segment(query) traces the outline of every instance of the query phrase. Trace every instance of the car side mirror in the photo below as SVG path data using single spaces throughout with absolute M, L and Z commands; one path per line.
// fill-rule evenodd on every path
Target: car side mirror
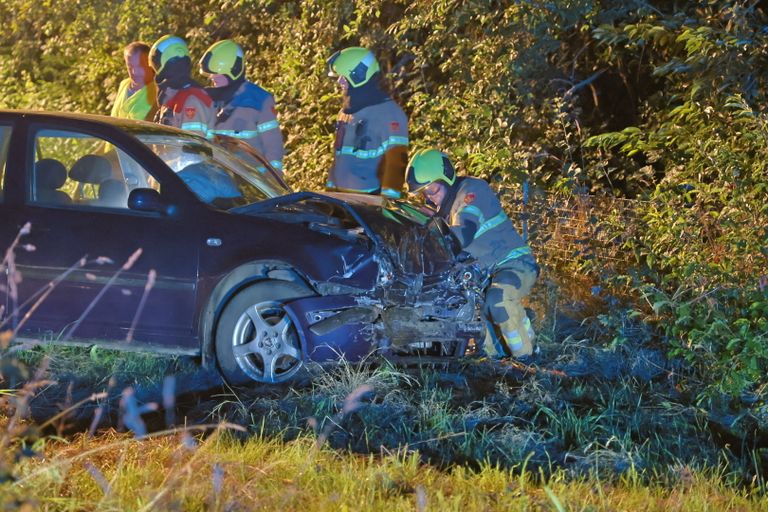
M 128 198 L 128 207 L 133 210 L 152 212 L 166 213 L 167 209 L 167 205 L 163 202 L 159 192 L 150 188 L 138 188 L 131 191 Z

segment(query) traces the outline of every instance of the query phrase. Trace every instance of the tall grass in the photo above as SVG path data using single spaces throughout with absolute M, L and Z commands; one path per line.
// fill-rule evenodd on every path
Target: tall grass
M 529 473 L 487 465 L 475 472 L 458 466 L 446 472 L 420 463 L 417 453 L 402 451 L 380 456 L 343 455 L 326 448 L 317 449 L 314 437 L 303 437 L 289 443 L 257 437 L 244 442 L 235 440 L 221 429 L 204 439 L 186 440 L 175 434 L 139 441 L 130 436 L 109 432 L 95 440 L 80 436 L 68 442 L 54 441 L 46 447 L 49 457 L 23 461 L 17 482 L 0 486 L 1 505 L 28 504 L 47 510 L 382 510 L 685 510 L 768 510 L 768 503 L 746 489 L 738 490 L 724 485 L 718 473 L 689 471 L 676 486 L 643 485 L 629 472 L 620 481 L 603 481 L 594 476 L 575 480 L 562 470 L 537 481 Z

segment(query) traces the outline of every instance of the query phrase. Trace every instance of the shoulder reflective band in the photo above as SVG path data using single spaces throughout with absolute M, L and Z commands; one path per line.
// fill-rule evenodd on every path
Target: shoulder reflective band
M 486 232 L 496 227 L 501 224 L 508 219 L 507 215 L 503 211 L 482 224 L 478 229 L 474 237 L 477 238 Z
M 481 225 L 484 221 L 484 217 L 480 209 L 473 205 L 468 205 L 461 208 L 458 212 L 459 215 L 466 214 L 472 215 L 478 218 Z
M 340 150 L 336 151 L 336 155 L 347 155 L 362 159 L 367 159 L 378 158 L 384 154 L 390 146 L 404 145 L 408 145 L 409 142 L 407 137 L 397 136 L 390 136 L 379 148 L 368 150 L 357 150 L 351 146 L 342 146 Z

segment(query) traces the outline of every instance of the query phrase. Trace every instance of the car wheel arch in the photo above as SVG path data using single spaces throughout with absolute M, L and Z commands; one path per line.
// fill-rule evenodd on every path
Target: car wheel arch
M 208 296 L 200 318 L 200 332 L 202 364 L 207 368 L 215 368 L 215 342 L 214 337 L 222 311 L 231 300 L 241 291 L 259 282 L 269 280 L 284 281 L 299 284 L 315 292 L 316 287 L 312 285 L 312 281 L 302 272 L 286 262 L 271 260 L 266 261 L 256 261 L 241 265 L 230 272 L 219 281 Z

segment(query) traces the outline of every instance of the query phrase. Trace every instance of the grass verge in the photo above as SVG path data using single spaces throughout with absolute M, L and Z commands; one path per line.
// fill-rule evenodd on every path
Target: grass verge
M 361 456 L 318 447 L 313 437 L 303 437 L 287 443 L 271 438 L 255 437 L 240 443 L 221 428 L 204 439 L 191 437 L 188 433 L 158 436 L 140 441 L 128 435 L 109 432 L 96 439 L 81 435 L 68 442 L 48 442 L 41 457 L 28 459 L 19 466 L 18 481 L 0 486 L 0 504 L 6 507 L 30 507 L 43 510 L 377 510 L 660 510 L 768 510 L 768 502 L 751 493 L 750 489 L 735 489 L 724 484 L 721 474 L 680 468 L 680 479 L 675 486 L 645 485 L 632 470 L 617 480 L 606 481 L 593 477 L 572 480 L 565 472 L 556 472 L 544 479 L 518 468 L 504 469 L 486 465 L 478 472 L 457 466 L 446 472 L 421 463 L 417 452 L 404 449 L 395 453 Z

